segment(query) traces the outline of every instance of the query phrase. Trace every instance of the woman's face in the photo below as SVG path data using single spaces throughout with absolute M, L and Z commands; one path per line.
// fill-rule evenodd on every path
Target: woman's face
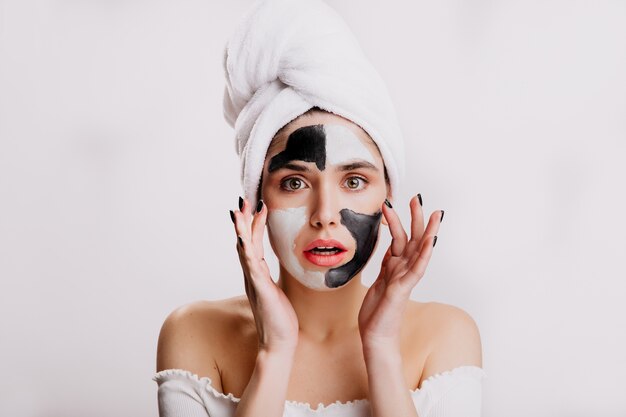
M 380 208 L 387 195 L 383 161 L 376 146 L 366 132 L 352 122 L 330 113 L 315 112 L 290 123 L 274 140 L 265 160 L 261 193 L 268 210 L 268 237 L 282 267 L 305 286 L 319 290 L 328 290 L 343 286 L 365 266 L 376 246 L 382 214 Z

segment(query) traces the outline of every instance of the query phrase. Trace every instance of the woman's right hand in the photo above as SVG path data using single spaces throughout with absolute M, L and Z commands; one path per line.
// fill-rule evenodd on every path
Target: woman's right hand
M 256 324 L 260 351 L 273 352 L 295 351 L 298 339 L 298 322 L 296 314 L 290 302 L 284 293 L 272 279 L 268 266 L 264 258 L 263 237 L 267 216 L 267 207 L 261 200 L 257 206 L 261 210 L 252 214 L 252 210 L 248 201 L 240 197 L 240 209 L 231 213 L 237 236 L 236 246 L 243 272 L 246 292 Z

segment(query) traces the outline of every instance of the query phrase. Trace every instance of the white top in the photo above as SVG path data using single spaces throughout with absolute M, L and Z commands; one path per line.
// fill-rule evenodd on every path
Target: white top
M 482 379 L 487 376 L 483 369 L 476 366 L 462 366 L 431 376 L 422 382 L 421 387 L 410 392 L 419 417 L 480 417 L 482 400 Z M 237 404 L 240 400 L 231 394 L 226 395 L 216 390 L 211 384 L 211 379 L 207 377 L 200 378 L 187 370 L 169 369 L 157 373 L 153 378 L 158 384 L 159 417 L 233 417 Z M 358 399 L 344 403 L 339 401 L 328 405 L 319 404 L 316 409 L 312 409 L 310 404 L 286 400 L 283 417 L 370 417 L 371 413 L 368 399 Z

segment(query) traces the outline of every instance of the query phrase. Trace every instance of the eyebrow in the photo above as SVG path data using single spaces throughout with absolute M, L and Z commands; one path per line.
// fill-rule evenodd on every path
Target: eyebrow
M 337 170 L 342 172 L 354 170 L 359 169 L 368 169 L 379 173 L 379 169 L 374 165 L 369 162 L 365 161 L 357 161 L 346 164 L 339 165 Z M 295 163 L 290 162 L 283 165 L 279 170 L 287 169 L 299 172 L 310 172 L 311 170 L 306 166 Z
M 308 167 L 290 162 L 285 164 L 276 171 L 279 171 L 285 169 L 287 169 L 300 172 L 309 172 L 311 171 Z
M 372 170 L 378 172 L 379 170 L 378 168 L 369 162 L 365 161 L 357 161 L 352 163 L 341 165 L 337 168 L 341 171 L 349 171 L 357 169 L 361 169 L 363 168 Z

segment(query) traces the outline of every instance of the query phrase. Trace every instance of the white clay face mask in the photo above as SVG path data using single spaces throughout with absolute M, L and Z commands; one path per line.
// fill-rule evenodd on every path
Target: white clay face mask
M 308 207 L 303 207 L 269 210 L 268 215 L 268 229 L 281 264 L 291 275 L 308 288 L 319 290 L 329 290 L 343 286 L 353 278 L 365 265 L 375 249 L 382 212 L 372 214 L 358 213 L 346 208 L 340 210 L 341 223 L 354 239 L 350 242 L 320 242 L 315 240 L 309 244 L 313 248 L 296 248 L 296 240 L 305 225 L 309 224 Z M 344 126 L 328 124 L 308 126 L 297 129 L 289 136 L 285 149 L 270 160 L 269 173 L 277 170 L 290 162 L 299 161 L 315 163 L 318 169 L 322 171 L 329 167 L 363 161 L 374 164 L 374 158 L 368 149 L 350 129 Z M 346 247 L 355 247 L 354 255 L 350 260 L 345 257 L 347 253 Z M 295 252 L 299 250 L 304 252 L 300 258 Z
M 293 276 L 304 285 L 312 289 L 323 290 L 327 288 L 325 282 L 324 272 L 310 269 L 306 271 L 295 254 L 295 240 L 301 229 L 308 222 L 307 207 L 299 207 L 281 210 L 270 210 L 268 214 L 268 227 L 275 242 L 275 249 L 283 267 Z

